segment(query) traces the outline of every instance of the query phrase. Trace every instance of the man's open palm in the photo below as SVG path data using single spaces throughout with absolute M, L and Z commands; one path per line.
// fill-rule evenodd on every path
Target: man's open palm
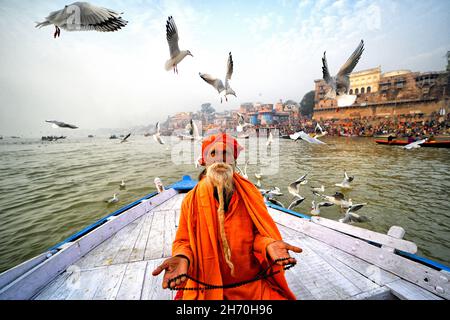
M 287 260 L 283 260 L 276 263 L 279 265 L 294 264 L 296 263 L 296 259 L 291 257 L 290 256 L 288 251 L 290 250 L 297 253 L 301 253 L 302 249 L 298 247 L 293 246 L 281 240 L 273 242 L 267 246 L 267 253 L 272 260 L 274 261 L 278 259 L 281 259 L 288 258 Z
M 180 256 L 176 256 L 165 260 L 165 261 L 152 272 L 152 275 L 155 276 L 159 275 L 165 269 L 165 273 L 163 279 L 162 286 L 164 289 L 168 288 L 168 281 L 178 276 L 183 274 L 187 274 L 189 262 L 188 259 Z M 179 286 L 186 281 L 186 277 L 182 277 L 170 283 L 171 288 L 175 287 L 175 285 Z

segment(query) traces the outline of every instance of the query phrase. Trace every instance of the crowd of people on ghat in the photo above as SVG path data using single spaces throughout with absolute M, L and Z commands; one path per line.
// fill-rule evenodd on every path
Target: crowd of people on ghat
M 308 133 L 313 133 L 316 129 L 318 124 L 329 136 L 360 137 L 376 137 L 381 136 L 385 137 L 392 136 L 400 138 L 416 137 L 416 138 L 441 136 L 450 135 L 450 113 L 446 115 L 442 115 L 438 113 L 434 113 L 427 116 L 422 114 L 387 117 L 366 117 L 355 119 L 334 119 L 318 121 L 306 119 L 302 119 L 297 126 L 281 127 L 280 130 L 281 134 L 291 134 L 302 130 Z

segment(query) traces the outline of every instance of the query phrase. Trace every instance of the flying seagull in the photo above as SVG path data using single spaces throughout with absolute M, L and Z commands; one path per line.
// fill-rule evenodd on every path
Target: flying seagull
M 276 205 L 284 208 L 284 205 L 279 201 L 273 198 L 274 195 L 270 192 L 269 192 L 264 195 L 264 196 L 268 202 L 272 203 Z
M 282 194 L 280 188 L 276 187 L 272 187 L 267 193 L 272 195 L 275 196 L 282 196 L 283 194 L 283 192 Z
M 127 25 L 128 21 L 123 20 L 121 16 L 122 13 L 118 13 L 110 9 L 99 7 L 86 2 L 74 2 L 73 4 L 64 6 L 66 7 L 58 11 L 51 12 L 45 21 L 36 23 L 36 28 L 41 28 L 53 24 L 55 27 L 54 39 L 60 36 L 61 28 L 67 31 L 86 31 L 93 30 L 101 32 L 113 32 L 119 30 Z
M 156 127 L 156 132 L 153 136 L 154 140 L 160 144 L 165 144 L 165 143 L 162 139 L 160 135 L 160 126 L 159 122 L 157 122 Z
M 255 173 L 255 176 L 257 180 L 257 183 L 255 185 L 259 188 L 261 188 L 261 184 L 262 174 L 260 173 Z
M 236 165 L 236 167 L 240 172 L 241 176 L 245 178 L 246 179 L 248 179 L 247 169 L 249 161 L 248 159 L 245 163 L 245 166 L 243 171 L 238 167 Z
M 53 120 L 46 120 L 47 123 L 52 123 L 53 128 L 63 128 L 78 129 L 78 127 L 74 125 L 64 123 L 64 122 Z
M 411 143 L 403 147 L 405 149 L 409 149 L 407 150 L 414 149 L 422 147 L 420 145 L 424 143 L 428 140 L 428 138 L 424 138 L 426 139 L 419 140 Z
M 367 217 L 358 215 L 355 212 L 361 209 L 367 203 L 362 203 L 364 204 L 357 204 L 353 205 L 348 208 L 344 217 L 345 218 L 339 219 L 339 222 L 344 223 L 362 222 L 366 222 L 370 220 Z
M 352 99 L 349 99 L 348 94 L 350 87 L 350 80 L 349 76 L 353 70 L 356 66 L 364 50 L 364 42 L 362 39 L 359 45 L 339 71 L 336 76 L 331 76 L 329 72 L 325 51 L 322 60 L 323 65 L 322 70 L 323 74 L 323 78 L 328 86 L 330 87 L 326 93 L 326 97 L 330 99 L 338 99 L 338 106 L 348 106 L 354 103 L 356 96 L 352 96 Z
M 312 202 L 311 215 L 319 215 L 320 213 L 320 207 L 327 207 L 332 206 L 335 204 L 330 202 L 324 201 L 326 202 L 320 202 L 316 204 L 314 200 Z
M 351 188 L 350 183 L 351 182 L 354 180 L 354 177 L 352 176 L 349 177 L 346 171 L 344 171 L 344 178 L 342 182 L 342 183 L 335 184 L 335 186 L 346 189 L 350 189 Z
M 127 140 L 131 135 L 131 133 L 128 134 L 128 135 L 124 137 L 121 141 L 121 143 L 125 142 L 129 142 Z
M 302 131 L 300 132 L 299 133 L 299 137 L 304 140 L 311 144 L 327 144 L 322 141 L 321 141 L 315 137 L 312 137 L 303 131 Z
M 212 86 L 218 91 L 219 95 L 221 95 L 223 91 L 224 93 L 225 91 L 224 96 L 226 101 L 228 102 L 227 96 L 232 95 L 236 97 L 236 93 L 234 91 L 230 86 L 229 80 L 230 81 L 233 73 L 234 67 L 232 56 L 231 52 L 230 51 L 229 56 L 227 62 L 227 70 L 225 78 L 225 85 L 222 80 L 205 73 L 199 73 L 200 77 L 206 82 Z M 222 95 L 220 98 L 222 104 L 223 100 Z
M 253 127 L 253 125 L 249 123 L 246 123 L 243 115 L 239 113 L 237 113 L 238 117 L 238 125 L 236 129 L 237 132 L 243 132 L 248 127 Z
M 186 128 L 189 132 L 189 136 L 187 136 L 183 135 L 183 137 L 191 140 L 198 141 L 202 140 L 202 139 L 199 133 L 199 130 L 192 118 L 189 123 L 186 127 Z
M 322 198 L 328 202 L 330 202 L 341 207 L 341 208 L 346 209 L 352 206 L 353 204 L 351 199 L 347 200 L 345 199 L 344 194 L 340 193 L 342 192 L 337 192 L 332 196 L 328 196 L 320 194 L 314 191 L 313 192 L 314 195 Z
M 299 139 L 300 137 L 300 132 L 296 132 L 296 133 L 289 135 L 290 139 L 294 140 L 295 141 Z
M 289 193 L 293 195 L 294 196 L 293 200 L 287 209 L 291 210 L 305 200 L 305 198 L 299 194 L 300 190 L 300 186 L 306 184 L 307 182 L 306 178 L 307 174 L 305 174 L 289 185 L 288 188 Z
M 317 139 L 326 135 L 327 133 L 328 135 L 328 132 L 323 130 L 319 123 L 317 123 L 315 129 L 315 134 L 313 138 Z M 316 133 L 317 131 L 318 128 L 320 132 L 321 133 Z
M 123 179 L 120 185 L 119 184 L 120 189 L 125 189 L 126 187 L 125 181 Z
M 169 16 L 166 25 L 166 37 L 169 45 L 170 55 L 170 59 L 165 63 L 165 68 L 168 72 L 173 67 L 174 73 L 178 73 L 178 69 L 177 65 L 188 55 L 193 56 L 191 52 L 187 50 L 180 51 L 178 43 L 179 37 L 178 31 L 176 25 L 172 16 Z
M 288 210 L 292 210 L 297 206 L 301 204 L 305 199 L 305 198 L 300 196 L 296 196 L 289 206 L 288 205 Z
M 308 182 L 306 179 L 307 174 L 305 174 L 289 185 L 288 188 L 289 193 L 293 195 L 294 197 L 298 197 L 302 198 L 299 194 L 300 189 L 300 185 L 304 185 Z

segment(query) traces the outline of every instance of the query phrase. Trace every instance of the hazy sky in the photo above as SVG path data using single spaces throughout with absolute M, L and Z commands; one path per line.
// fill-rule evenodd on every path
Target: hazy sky
M 383 72 L 399 69 L 409 69 L 415 71 L 436 71 L 445 69 L 446 63 L 445 53 L 450 49 L 450 2 L 446 0 L 426 1 L 341 0 L 269 1 L 186 1 L 96 0 L 91 3 L 125 13 L 122 17 L 130 23 L 118 32 L 111 33 L 62 31 L 59 39 L 53 39 L 54 26 L 36 29 L 35 22 L 42 21 L 52 11 L 61 9 L 72 1 L 48 0 L 0 0 L 0 135 L 36 135 L 49 132 L 49 127 L 43 120 L 55 119 L 75 124 L 84 129 L 123 127 L 151 124 L 179 111 L 197 111 L 203 102 L 211 102 L 216 110 L 235 109 L 243 102 L 259 101 L 273 103 L 280 99 L 300 101 L 305 93 L 314 88 L 314 80 L 321 77 L 321 56 L 326 49 L 330 72 L 335 73 L 357 46 L 360 40 L 364 39 L 366 49 L 355 71 L 380 65 Z M 164 71 L 164 65 L 170 54 L 165 36 L 165 23 L 169 14 L 174 17 L 180 36 L 180 49 L 190 49 L 194 57 L 187 57 L 179 66 L 179 75 Z M 232 85 L 238 96 L 221 105 L 217 93 L 198 76 L 199 71 L 223 77 L 225 73 L 227 54 L 232 51 L 235 66 Z

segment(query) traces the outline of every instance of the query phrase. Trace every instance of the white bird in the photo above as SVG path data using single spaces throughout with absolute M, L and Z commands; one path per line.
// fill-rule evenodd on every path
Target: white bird
M 325 143 L 321 141 L 314 137 L 312 137 L 303 131 L 299 132 L 300 139 L 301 138 L 311 144 L 325 144 Z
M 297 206 L 301 204 L 305 199 L 304 197 L 300 196 L 296 196 L 288 207 L 288 210 L 292 210 Z
M 120 141 L 122 142 L 120 143 L 129 142 L 127 140 L 131 135 L 131 133 L 130 133 Z
M 173 68 L 174 72 L 178 74 L 178 69 L 177 65 L 188 55 L 193 56 L 191 52 L 187 50 L 180 51 L 178 43 L 179 37 L 178 31 L 176 25 L 172 16 L 169 16 L 166 25 L 166 36 L 169 46 L 170 55 L 170 59 L 166 62 L 165 66 L 166 72 Z
M 316 133 L 315 134 L 313 138 L 316 138 L 317 139 L 322 137 L 326 135 L 327 133 L 328 135 L 328 132 L 323 130 L 319 123 L 317 123 L 315 128 L 315 132 L 317 132 L 317 129 L 321 130 L 320 131 L 320 133 Z
M 255 173 L 255 176 L 257 180 L 256 186 L 260 188 L 261 188 L 261 184 L 262 174 L 260 173 Z
M 246 179 L 248 179 L 247 168 L 249 161 L 248 159 L 245 163 L 244 171 L 243 171 L 239 169 L 241 171 L 241 175 Z
M 237 113 L 238 117 L 238 125 L 236 129 L 237 132 L 243 132 L 248 127 L 253 127 L 253 125 L 249 123 L 246 123 L 243 115 L 239 113 Z
M 300 132 L 296 132 L 296 133 L 289 135 L 290 139 L 294 140 L 298 140 L 300 137 Z
M 269 132 L 268 142 L 267 140 L 266 145 L 267 147 L 272 144 L 273 140 L 273 137 L 272 132 Z
M 367 203 L 362 203 L 364 204 L 357 204 L 353 205 L 348 208 L 344 217 L 345 218 L 339 219 L 339 222 L 344 223 L 362 222 L 366 222 L 370 220 L 367 217 L 358 215 L 355 212 L 361 209 Z
M 319 192 L 325 192 L 325 188 L 324 185 L 321 185 L 321 187 L 311 187 L 312 191 Z
M 307 174 L 305 174 L 289 185 L 288 188 L 289 193 L 293 195 L 294 197 L 303 198 L 299 193 L 300 191 L 300 186 L 303 185 L 307 184 L 308 181 L 306 179 Z
M 282 196 L 283 194 L 283 192 L 282 194 L 280 188 L 276 187 L 272 187 L 268 192 L 270 194 L 276 196 Z
M 322 68 L 323 78 L 328 86 L 330 87 L 326 94 L 326 98 L 338 100 L 338 106 L 348 106 L 352 104 L 355 100 L 357 96 L 350 96 L 350 98 L 348 94 L 350 87 L 350 75 L 357 64 L 364 50 L 364 42 L 362 39 L 359 45 L 346 62 L 340 69 L 336 76 L 331 76 L 329 72 L 326 56 L 326 52 L 325 51 L 322 60 Z
M 123 179 L 120 185 L 119 184 L 120 188 L 121 189 L 125 189 L 126 187 L 126 185 Z
M 427 138 L 417 141 L 411 143 L 403 147 L 404 149 L 408 149 L 409 150 L 418 148 L 422 147 L 420 145 L 424 143 L 429 139 Z
M 305 198 L 299 194 L 301 185 L 305 185 L 308 181 L 306 179 L 307 174 L 305 174 L 289 185 L 288 188 L 289 193 L 294 196 L 293 200 L 287 209 L 291 210 L 305 200 Z
M 105 202 L 107 202 L 109 204 L 115 203 L 119 201 L 119 198 L 116 196 L 119 194 L 115 193 L 114 192 L 113 198 L 109 199 L 110 200 L 105 200 Z
M 228 101 L 227 95 L 232 95 L 236 97 L 236 93 L 234 91 L 231 87 L 229 82 L 232 76 L 234 68 L 234 65 L 231 52 L 230 51 L 227 63 L 227 70 L 225 78 L 225 84 L 222 80 L 205 73 L 199 73 L 200 77 L 206 82 L 212 86 L 217 90 L 220 96 L 224 91 L 224 96 L 226 101 Z M 223 100 L 221 95 L 220 100 L 222 104 Z
M 276 205 L 284 208 L 284 205 L 279 201 L 273 198 L 273 194 L 272 193 L 268 193 L 264 196 L 267 201 Z
M 194 164 L 196 169 L 202 166 L 201 165 L 202 156 L 199 156 L 195 161 L 195 162 Z
M 74 129 L 78 129 L 78 127 L 74 125 L 65 123 L 60 121 L 52 120 L 47 120 L 44 122 L 51 123 L 52 123 L 52 127 L 55 128 L 65 128 Z
M 264 189 L 258 189 L 260 192 L 264 197 L 269 196 L 273 197 L 274 196 L 282 196 L 283 194 L 280 189 L 281 188 L 275 187 L 273 187 L 268 190 Z
M 354 178 L 353 176 L 350 177 L 348 176 L 346 171 L 344 171 L 344 178 L 342 182 L 342 183 L 335 184 L 335 186 L 345 189 L 349 189 L 351 188 L 350 183 L 351 182 L 355 179 Z
M 198 141 L 202 140 L 202 139 L 199 133 L 199 130 L 192 118 L 189 123 L 186 127 L 186 128 L 189 132 L 189 136 L 183 136 L 183 139 L 189 139 L 194 141 Z
M 344 195 L 340 192 L 336 192 L 333 196 L 329 196 L 323 195 L 313 191 L 313 194 L 324 199 L 328 202 L 330 202 L 345 209 L 349 207 L 353 204 L 351 199 L 347 200 L 345 199 Z
M 154 180 L 155 185 L 158 193 L 161 193 L 165 191 L 164 186 L 160 178 L 158 177 L 157 176 Z
M 333 204 L 335 203 L 327 202 L 320 202 L 316 204 L 314 200 L 312 202 L 311 215 L 319 215 L 320 213 L 320 207 L 327 207 L 335 205 Z
M 159 122 L 157 122 L 156 127 L 156 132 L 153 136 L 154 140 L 158 143 L 161 144 L 165 144 L 165 143 L 161 137 L 160 132 L 160 126 Z
M 66 7 L 58 11 L 51 12 L 48 17 L 45 18 L 45 21 L 36 23 L 36 28 L 41 28 L 53 24 L 55 27 L 54 39 L 60 36 L 60 28 L 61 28 L 67 31 L 86 31 L 93 30 L 103 32 L 111 32 L 119 30 L 127 25 L 128 22 L 121 18 L 120 14 L 110 9 L 95 6 L 87 2 L 74 2 L 73 4 L 64 6 Z

